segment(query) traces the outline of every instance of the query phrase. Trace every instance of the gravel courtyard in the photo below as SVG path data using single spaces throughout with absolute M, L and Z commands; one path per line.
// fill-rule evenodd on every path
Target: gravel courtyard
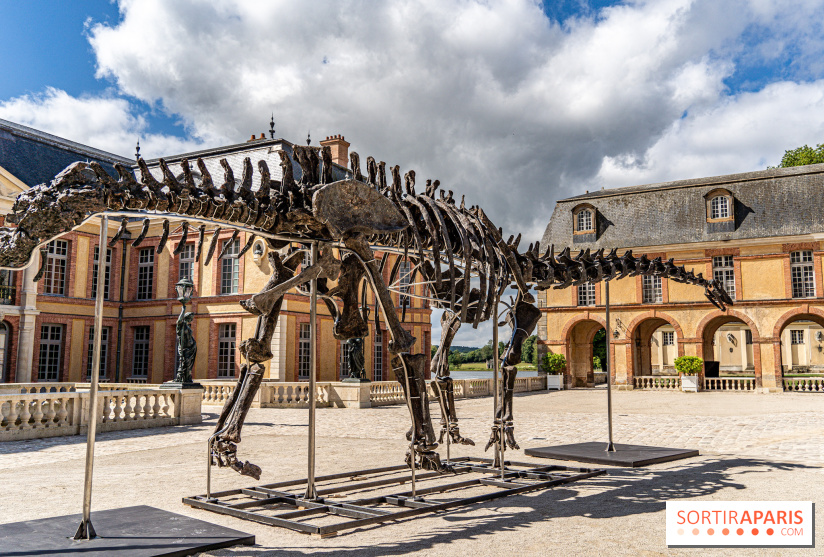
M 610 468 L 608 474 L 543 492 L 516 496 L 454 511 L 350 531 L 333 538 L 323 539 L 189 508 L 180 502 L 182 497 L 205 492 L 205 443 L 219 408 L 205 407 L 203 425 L 106 433 L 97 436 L 93 510 L 97 510 L 145 504 L 256 534 L 258 546 L 213 551 L 209 555 L 256 556 L 286 556 L 324 553 L 339 555 L 393 555 L 416 553 L 431 555 L 636 555 L 697 554 L 695 549 L 670 550 L 665 546 L 664 507 L 666 499 L 819 501 L 824 493 L 824 414 L 820 411 L 824 398 L 815 394 L 756 395 L 749 393 L 614 392 L 615 442 L 701 449 L 700 457 L 638 469 Z M 1 523 L 75 513 L 81 510 L 85 436 L 0 443 Z M 359 410 L 318 408 L 317 475 L 403 463 L 409 418 L 405 406 L 392 406 Z M 220 490 L 306 477 L 307 410 L 261 409 L 249 412 L 240 454 L 264 469 L 259 483 L 226 470 L 213 470 L 213 489 Z M 606 391 L 600 389 L 522 394 L 516 400 L 516 435 L 523 448 L 606 438 Z M 482 457 L 489 430 L 492 401 L 486 398 L 457 401 L 463 434 L 475 440 L 477 446 L 453 448 L 453 454 Z M 817 549 L 708 549 L 697 552 L 719 555 L 813 555 Z M 525 462 L 551 463 L 510 450 L 506 457 Z M 821 547 L 822 535 L 816 532 L 816 545 Z

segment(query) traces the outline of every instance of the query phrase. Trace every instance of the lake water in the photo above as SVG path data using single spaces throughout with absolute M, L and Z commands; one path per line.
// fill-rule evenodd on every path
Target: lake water
M 454 379 L 469 379 L 486 378 L 491 379 L 493 378 L 493 374 L 492 370 L 450 370 L 450 376 Z M 538 370 L 519 370 L 517 376 L 520 377 L 533 377 L 538 376 Z

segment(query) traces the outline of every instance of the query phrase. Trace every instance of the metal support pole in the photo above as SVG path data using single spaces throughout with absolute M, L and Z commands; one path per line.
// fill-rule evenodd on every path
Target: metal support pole
M 492 313 L 493 317 L 493 399 L 493 427 L 497 427 L 497 437 L 495 451 L 500 460 L 500 464 L 503 476 L 504 463 L 502 422 L 498 419 L 499 399 L 499 384 L 500 358 L 498 344 L 499 340 L 498 321 L 499 317 L 498 312 L 500 301 L 500 295 L 496 293 L 494 309 Z M 503 402 L 503 396 L 500 402 L 502 408 Z
M 308 452 L 308 467 L 307 486 L 304 499 L 317 499 L 318 495 L 315 486 L 315 458 L 316 442 L 315 438 L 316 428 L 316 386 L 317 362 L 317 276 L 310 281 L 310 353 L 309 357 L 310 377 Z M 311 242 L 311 259 L 310 264 L 315 264 L 319 259 L 317 242 Z
M 608 445 L 605 452 L 615 452 L 615 447 L 613 441 L 612 406 L 612 385 L 611 376 L 612 372 L 611 349 L 611 341 L 612 337 L 610 317 L 610 306 L 609 281 L 605 281 L 605 288 L 606 327 L 605 329 L 606 337 L 606 363 L 607 371 L 606 375 L 607 383 L 607 399 L 608 421 Z
M 108 226 L 108 218 L 104 215 L 101 219 L 99 238 L 98 276 L 95 307 L 92 371 L 90 395 L 90 409 L 87 439 L 84 491 L 83 497 L 82 520 L 73 538 L 77 540 L 84 539 L 89 540 L 96 538 L 96 534 L 90 518 L 94 456 L 94 449 L 98 411 L 98 386 L 101 352 L 103 307 L 104 303 L 105 268 Z

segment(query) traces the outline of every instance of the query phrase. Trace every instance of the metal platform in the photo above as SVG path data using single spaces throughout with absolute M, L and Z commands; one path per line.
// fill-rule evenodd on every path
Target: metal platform
M 525 454 L 535 457 L 623 467 L 638 467 L 698 456 L 699 450 L 669 448 L 635 445 L 615 444 L 615 452 L 606 452 L 606 442 L 586 442 L 581 443 L 538 448 L 531 448 L 525 449 Z
M 557 466 L 542 466 L 506 461 L 504 470 L 493 468 L 491 459 L 465 457 L 450 460 L 455 473 L 446 475 L 427 471 L 417 471 L 415 492 L 392 492 L 399 486 L 412 481 L 409 468 L 402 465 L 315 477 L 318 499 L 308 500 L 303 498 L 307 483 L 306 479 L 217 492 L 208 500 L 203 495 L 184 498 L 182 502 L 193 507 L 252 521 L 325 537 L 335 535 L 340 531 L 462 507 L 516 494 L 545 489 L 603 474 L 606 470 Z
M 100 556 L 119 557 L 180 556 L 237 545 L 254 545 L 255 536 L 228 528 L 148 506 L 134 506 L 125 508 L 97 511 L 91 514 L 98 537 L 91 540 L 72 540 L 73 535 L 81 518 L 80 514 L 62 516 L 4 524 L 0 525 L 0 555 L 8 556 L 75 555 L 86 557 Z

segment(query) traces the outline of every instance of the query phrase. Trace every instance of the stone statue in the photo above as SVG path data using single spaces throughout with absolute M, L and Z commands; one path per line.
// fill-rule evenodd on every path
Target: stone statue
M 346 341 L 348 345 L 347 361 L 349 372 L 349 378 L 360 380 L 365 380 L 365 361 L 363 349 L 364 343 L 364 338 L 352 338 Z
M 193 368 L 197 351 L 197 345 L 193 333 L 191 325 L 194 315 L 192 312 L 185 312 L 185 305 L 180 314 L 176 324 L 178 363 L 174 382 L 189 383 L 193 380 L 191 373 Z

